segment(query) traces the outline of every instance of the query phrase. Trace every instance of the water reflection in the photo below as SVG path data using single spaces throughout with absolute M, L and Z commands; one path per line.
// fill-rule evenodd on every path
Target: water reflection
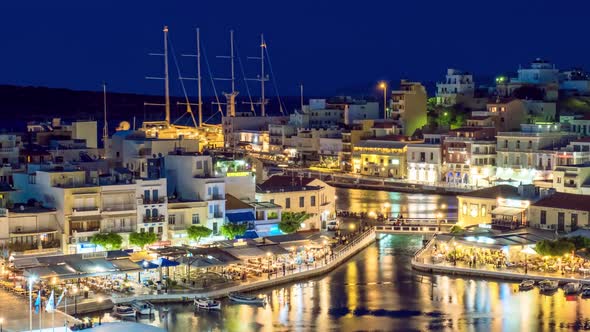
M 265 292 L 270 300 L 266 307 L 257 307 L 224 303 L 220 313 L 199 311 L 195 313 L 191 305 L 170 305 L 170 313 L 165 317 L 159 316 L 141 321 L 164 327 L 172 331 L 204 330 L 217 331 L 301 331 L 316 330 L 320 331 L 389 330 L 432 330 L 481 331 L 526 331 L 558 329 L 576 323 L 583 323 L 590 317 L 590 301 L 576 297 L 568 301 L 561 290 L 552 296 L 543 296 L 536 290 L 518 293 L 516 284 L 437 275 L 422 275 L 412 270 L 409 263 L 412 253 L 421 246 L 421 237 L 388 235 L 325 277 L 304 282 L 277 287 Z
M 345 210 L 359 212 L 391 213 L 396 216 L 400 214 L 408 218 L 434 218 L 439 211 L 450 218 L 456 217 L 457 213 L 457 201 L 456 196 L 415 194 L 410 194 L 394 192 L 364 190 L 358 189 L 348 189 L 336 188 L 337 199 L 336 204 L 338 210 Z

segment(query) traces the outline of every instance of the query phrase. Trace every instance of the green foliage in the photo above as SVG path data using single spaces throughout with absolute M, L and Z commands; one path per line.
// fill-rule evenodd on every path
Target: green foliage
M 586 248 L 590 249 L 590 239 L 582 236 L 575 236 L 573 237 L 563 238 L 563 240 L 566 240 L 574 244 L 576 250 L 584 249 Z
M 98 245 L 108 250 L 121 249 L 123 239 L 119 234 L 113 233 L 99 233 L 91 237 L 90 242 L 93 244 Z
M 240 236 L 244 234 L 247 230 L 248 226 L 247 223 L 238 223 L 240 224 L 232 223 L 227 223 L 223 225 L 222 225 L 220 229 L 221 234 L 230 240 L 234 240 L 236 236 Z
M 147 245 L 151 244 L 157 241 L 157 236 L 155 233 L 151 232 L 144 232 L 136 233 L 138 232 L 134 232 L 129 235 L 129 240 L 130 244 L 138 246 L 143 249 Z
M 187 234 L 188 238 L 197 242 L 198 243 L 199 242 L 201 238 L 210 236 L 212 232 L 212 230 L 206 227 L 198 225 L 194 225 L 187 228 Z
M 464 232 L 465 231 L 461 226 L 457 225 L 453 225 L 450 230 L 450 233 L 455 234 L 459 234 Z
M 310 217 L 311 215 L 304 212 L 283 212 L 282 214 L 281 221 L 278 226 L 281 231 L 285 233 L 291 233 L 296 232 L 300 228 L 302 223 Z
M 564 238 L 556 240 L 552 241 L 553 240 L 543 240 L 537 243 L 535 249 L 537 253 L 543 256 L 561 256 L 565 254 L 570 253 L 574 251 L 576 247 L 574 243 Z

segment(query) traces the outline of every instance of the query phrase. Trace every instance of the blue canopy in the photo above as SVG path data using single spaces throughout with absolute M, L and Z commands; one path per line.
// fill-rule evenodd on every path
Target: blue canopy
M 256 231 L 252 230 L 247 230 L 243 235 L 239 235 L 234 238 L 238 239 L 254 239 L 259 237 Z
M 240 223 L 252 221 L 253 221 L 257 220 L 252 212 L 238 212 L 236 213 L 226 213 L 226 216 L 229 222 L 234 223 Z
M 145 269 L 154 269 L 159 267 L 159 266 L 153 263 L 146 260 L 143 260 L 136 263 L 142 268 Z
M 180 263 L 161 257 L 162 258 L 159 258 L 150 262 L 151 263 L 159 267 L 172 267 L 180 265 Z

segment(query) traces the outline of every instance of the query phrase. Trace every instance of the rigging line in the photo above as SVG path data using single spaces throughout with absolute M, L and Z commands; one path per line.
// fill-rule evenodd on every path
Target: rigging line
M 276 81 L 271 60 L 268 49 L 268 47 L 264 47 L 268 62 L 269 66 L 270 72 L 277 97 L 279 101 L 279 105 L 281 113 L 282 113 L 283 115 L 286 110 L 284 103 L 283 103 L 278 90 L 278 85 Z
M 240 55 L 239 56 L 239 51 L 236 43 L 234 43 L 234 46 L 236 54 L 241 71 L 242 76 L 246 87 L 246 89 L 250 103 L 250 108 L 253 113 L 255 113 L 253 100 L 251 95 L 247 79 L 246 80 L 245 72 Z
M 206 65 L 210 80 L 214 93 L 216 101 L 218 108 L 218 112 L 222 113 L 223 115 L 220 102 L 216 88 L 213 77 L 210 65 L 208 59 L 206 49 L 204 42 L 201 41 L 201 45 L 203 49 L 205 63 Z
M 182 76 L 180 70 L 179 64 L 177 58 L 175 54 L 174 47 L 172 41 L 170 37 L 168 37 L 168 42 L 169 42 L 172 53 L 172 55 L 177 71 L 180 83 L 183 91 L 187 106 L 187 110 L 192 114 L 192 111 L 190 107 L 190 100 L 189 100 L 185 85 L 182 79 L 181 78 Z M 196 128 L 197 126 L 196 122 L 195 121 L 194 124 Z M 178 119 L 173 123 L 177 123 Z M 193 120 L 194 122 L 194 118 L 193 116 Z

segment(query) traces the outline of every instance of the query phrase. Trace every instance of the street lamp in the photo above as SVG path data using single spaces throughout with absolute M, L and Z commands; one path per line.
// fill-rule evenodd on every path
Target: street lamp
M 32 291 L 33 283 L 35 282 L 36 278 L 35 276 L 30 276 L 28 280 L 29 288 L 29 326 L 31 332 L 32 330 Z
M 77 300 L 78 288 L 74 288 L 72 292 L 74 296 L 74 303 L 75 301 L 74 306 L 75 304 L 74 311 L 74 317 L 77 316 Z
M 385 81 L 382 81 L 379 85 L 379 86 L 383 91 L 384 109 L 384 119 L 387 119 L 387 85 Z

